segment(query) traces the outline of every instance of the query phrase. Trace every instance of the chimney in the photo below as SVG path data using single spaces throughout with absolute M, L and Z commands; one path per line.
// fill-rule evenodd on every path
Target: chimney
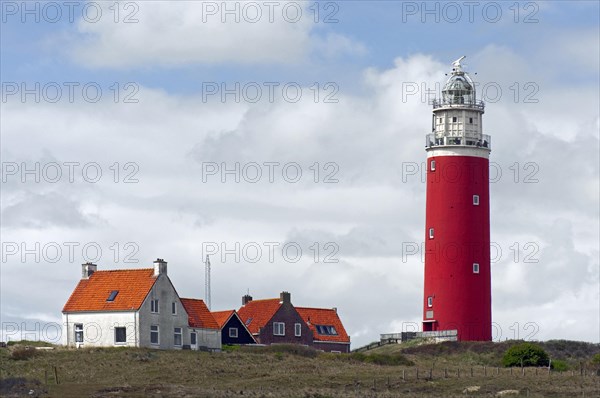
M 158 276 L 162 274 L 167 274 L 167 263 L 164 259 L 158 258 L 154 261 L 154 276 Z
M 337 307 L 334 307 L 332 308 L 335 313 L 337 314 Z
M 247 294 L 242 297 L 242 305 L 245 305 L 249 302 L 253 300 L 252 296 L 251 296 L 248 294 Z
M 89 279 L 89 278 L 97 269 L 97 265 L 90 262 L 89 262 L 82 264 L 82 279 Z
M 291 302 L 291 294 L 288 292 L 284 291 L 280 293 L 280 302 L 283 304 L 290 304 Z

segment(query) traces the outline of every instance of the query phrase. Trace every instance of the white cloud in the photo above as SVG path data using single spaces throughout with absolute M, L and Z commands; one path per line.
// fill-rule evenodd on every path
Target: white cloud
M 93 23 L 83 17 L 79 20 L 77 32 L 71 34 L 64 44 L 64 38 L 56 40 L 61 46 L 66 45 L 70 56 L 78 62 L 91 67 L 126 68 L 155 66 L 175 66 L 201 64 L 290 64 L 305 61 L 312 52 L 329 56 L 344 54 L 364 54 L 364 46 L 342 35 L 330 33 L 321 38 L 315 30 L 316 25 L 309 9 L 310 3 L 303 1 L 266 2 L 241 1 L 231 2 L 198 1 L 150 1 L 135 3 L 135 9 L 128 8 L 121 16 L 130 15 L 133 23 L 114 22 L 114 4 L 101 3 L 104 17 Z

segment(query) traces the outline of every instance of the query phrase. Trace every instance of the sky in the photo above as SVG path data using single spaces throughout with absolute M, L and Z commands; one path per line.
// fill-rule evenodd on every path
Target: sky
M 599 3 L 595 1 L 509 2 L 283 1 L 109 1 L 83 2 L 1 2 L 0 127 L 2 156 L 0 305 L 3 339 L 40 338 L 59 341 L 62 308 L 81 276 L 81 264 L 92 260 L 100 270 L 150 267 L 157 257 L 167 260 L 169 276 L 181 297 L 205 298 L 204 257 L 211 257 L 211 306 L 214 311 L 241 307 L 241 297 L 248 292 L 256 299 L 277 297 L 281 291 L 290 291 L 293 304 L 337 309 L 355 348 L 379 339 L 379 334 L 417 330 L 422 314 L 423 263 L 420 249 L 425 233 L 424 143 L 431 121 L 430 99 L 438 95 L 453 61 L 465 54 L 464 66 L 477 83 L 477 97 L 487 103 L 482 129 L 493 138 L 490 168 L 493 338 L 498 341 L 513 337 L 529 340 L 570 339 L 600 343 L 599 215 L 600 45 Z

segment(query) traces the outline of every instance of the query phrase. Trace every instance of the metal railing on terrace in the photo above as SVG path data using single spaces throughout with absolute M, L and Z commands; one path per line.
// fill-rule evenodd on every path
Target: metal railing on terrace
M 455 100 L 457 99 L 450 100 L 436 99 L 432 99 L 429 104 L 433 106 L 434 110 L 435 109 L 443 107 L 472 108 L 480 110 L 484 110 L 485 106 L 484 101 L 473 101 Z
M 478 147 L 487 149 L 491 151 L 491 136 L 483 134 L 482 133 L 481 138 L 463 137 L 442 136 L 438 136 L 434 133 L 426 134 L 426 147 L 449 146 L 459 146 Z

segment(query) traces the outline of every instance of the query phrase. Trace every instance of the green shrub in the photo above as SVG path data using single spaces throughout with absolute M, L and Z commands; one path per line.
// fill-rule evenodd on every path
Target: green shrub
M 234 352 L 239 351 L 241 346 L 239 345 L 223 345 L 222 347 L 222 351 L 227 352 Z
M 591 363 L 596 365 L 600 365 L 600 353 L 598 353 L 593 356 L 591 360 Z
M 566 361 L 558 359 L 554 360 L 552 360 L 551 364 L 551 368 L 556 371 L 563 372 L 561 371 L 565 371 L 569 369 L 569 367 Z
M 549 358 L 546 352 L 537 344 L 526 342 L 521 343 L 511 347 L 506 351 L 503 357 L 502 362 L 505 367 L 518 366 L 547 366 L 549 362 Z

